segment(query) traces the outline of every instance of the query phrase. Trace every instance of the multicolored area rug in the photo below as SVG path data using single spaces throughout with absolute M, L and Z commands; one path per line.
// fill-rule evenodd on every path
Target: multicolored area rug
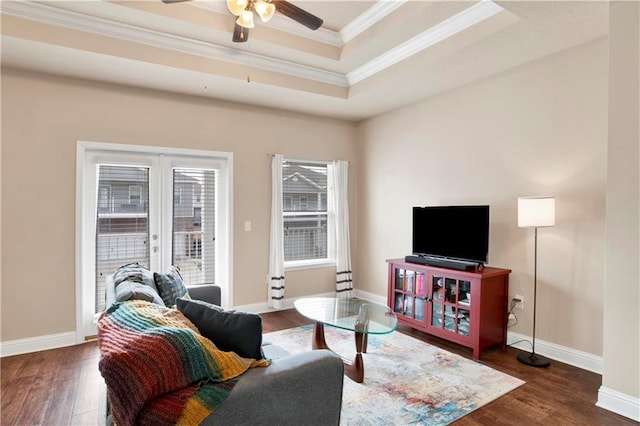
M 445 425 L 459 418 L 522 385 L 523 381 L 483 365 L 425 343 L 396 331 L 386 335 L 370 335 L 367 353 L 363 354 L 365 373 L 363 383 L 356 383 L 345 376 L 341 425 Z M 304 326 L 266 334 L 265 340 L 281 346 L 291 353 L 300 353 L 311 349 L 313 326 Z M 325 335 L 327 343 L 333 350 L 349 359 L 353 359 L 355 349 L 353 333 L 325 326 Z

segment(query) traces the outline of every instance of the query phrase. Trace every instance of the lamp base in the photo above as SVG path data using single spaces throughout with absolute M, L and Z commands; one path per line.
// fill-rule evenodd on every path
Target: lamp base
M 550 365 L 550 361 L 546 358 L 535 353 L 530 353 L 522 352 L 517 355 L 517 360 L 524 364 L 535 367 L 547 367 Z

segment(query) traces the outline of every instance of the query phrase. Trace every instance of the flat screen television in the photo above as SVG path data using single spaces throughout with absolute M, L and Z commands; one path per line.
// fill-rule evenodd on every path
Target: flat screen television
M 474 205 L 472 206 L 447 206 L 413 207 L 413 232 L 412 251 L 415 256 L 432 256 L 466 261 L 486 263 L 488 257 L 489 235 L 489 205 Z

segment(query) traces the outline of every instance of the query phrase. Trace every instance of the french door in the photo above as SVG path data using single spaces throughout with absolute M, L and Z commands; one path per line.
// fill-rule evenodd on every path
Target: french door
M 152 271 L 164 271 L 171 265 L 178 266 L 187 284 L 225 284 L 222 292 L 226 297 L 222 305 L 230 306 L 231 283 L 229 262 L 230 178 L 231 154 L 163 149 L 161 154 L 157 149 L 107 144 L 79 143 L 78 158 L 82 165 L 78 172 L 82 188 L 78 190 L 80 215 L 78 248 L 79 284 L 78 330 L 82 330 L 82 339 L 96 334 L 94 317 L 105 308 L 106 277 L 125 264 L 136 262 Z

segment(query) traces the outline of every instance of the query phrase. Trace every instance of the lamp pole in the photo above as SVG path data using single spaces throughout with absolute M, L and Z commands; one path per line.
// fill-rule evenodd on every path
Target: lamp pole
M 532 349 L 531 358 L 536 357 L 535 350 L 535 342 L 536 326 L 537 288 L 537 249 L 538 227 L 534 227 L 534 278 L 534 300 L 533 323 L 533 328 L 532 332 L 533 336 L 532 343 Z

